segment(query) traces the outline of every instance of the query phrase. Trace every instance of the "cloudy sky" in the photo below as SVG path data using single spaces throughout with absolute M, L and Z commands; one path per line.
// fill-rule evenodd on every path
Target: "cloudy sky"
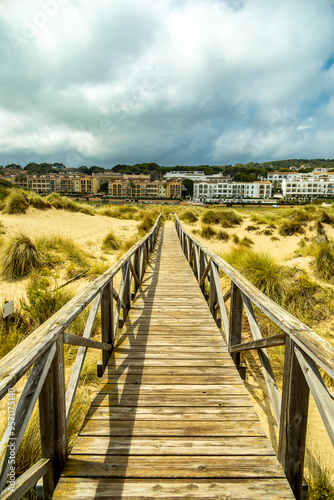
M 162 165 L 219 165 L 289 158 L 334 158 L 334 0 L 37 0 L 0 0 L 0 164 L 18 163 L 24 166 L 30 161 L 62 162 L 68 166 L 93 165 L 111 167 L 118 163 L 156 162 Z

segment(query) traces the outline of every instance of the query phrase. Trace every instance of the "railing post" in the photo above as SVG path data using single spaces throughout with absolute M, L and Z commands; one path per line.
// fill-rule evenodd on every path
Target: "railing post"
M 241 342 L 242 330 L 242 322 L 243 304 L 241 292 L 235 283 L 231 281 L 231 293 L 230 316 L 230 346 L 242 343 Z M 232 353 L 231 356 L 238 370 L 240 366 L 240 352 L 236 353 Z
M 125 309 L 123 309 L 123 317 L 124 323 L 127 316 L 131 306 L 131 276 L 130 267 L 128 263 L 127 268 L 127 270 L 125 278 L 125 282 L 124 293 L 123 301 L 125 306 Z
M 287 334 L 286 338 L 283 382 L 282 403 L 278 453 L 278 458 L 281 463 L 294 494 L 297 500 L 301 500 L 306 437 L 309 398 L 309 388 L 302 370 L 297 359 L 294 349 L 295 344 Z
M 199 251 L 199 281 L 200 281 L 202 277 L 206 267 L 205 265 L 204 254 L 202 250 L 200 248 Z M 205 283 L 203 283 L 202 287 L 201 285 L 201 290 L 204 295 L 205 286 Z
M 217 318 L 217 309 L 215 309 L 215 306 L 217 302 L 217 294 L 216 285 L 213 272 L 213 268 L 216 264 L 211 260 L 210 273 L 210 288 L 209 303 L 209 307 L 212 315 L 216 322 Z
M 62 472 L 64 468 L 67 456 L 66 423 L 65 392 L 64 361 L 64 356 L 63 335 L 60 335 L 56 341 L 56 352 L 48 373 L 39 396 L 39 405 L 40 427 L 42 458 L 51 458 L 52 466 L 43 478 L 43 488 L 44 500 L 51 499 L 53 492 Z
M 140 281 L 141 281 L 140 262 L 140 248 L 138 248 L 135 253 L 134 255 L 133 266 L 137 276 Z M 135 280 L 134 285 L 134 292 L 136 293 L 139 287 Z
M 112 291 L 113 287 L 113 279 L 104 287 L 101 302 L 101 330 L 102 342 L 107 343 L 113 345 L 114 340 L 113 335 L 114 328 L 113 321 L 113 295 Z M 103 374 L 108 363 L 111 353 L 111 351 L 102 351 L 102 372 Z

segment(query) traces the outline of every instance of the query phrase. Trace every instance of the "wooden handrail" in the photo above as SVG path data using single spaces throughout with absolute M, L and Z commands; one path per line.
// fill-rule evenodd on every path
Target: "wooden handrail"
M 159 225 L 161 215 L 160 215 L 151 231 L 140 240 L 119 259 L 119 260 L 82 290 L 78 294 L 5 356 L 0 362 L 0 400 L 7 393 L 8 389 L 14 385 L 24 374 L 43 354 L 58 337 L 76 318 L 123 267 L 133 255 L 154 232 Z
M 81 291 L 70 301 L 4 357 L 0 362 L 0 398 L 1 400 L 29 369 L 33 367 L 16 408 L 16 425 L 14 431 L 9 424 L 0 442 L 1 461 L 0 466 L 0 492 L 6 483 L 8 468 L 9 441 L 14 439 L 18 448 L 38 398 L 39 402 L 42 459 L 23 474 L 17 484 L 21 497 L 42 477 L 44 499 L 50 499 L 65 464 L 67 452 L 66 445 L 66 429 L 87 350 L 87 348 L 102 349 L 102 364 L 105 369 L 113 348 L 121 313 L 123 322 L 131 306 L 131 288 L 133 284 L 135 293 L 141 283 L 145 270 L 145 266 L 154 248 L 157 239 L 161 218 L 160 214 L 151 230 L 130 249 L 113 265 Z M 64 343 L 80 346 L 79 347 L 68 386 L 65 392 L 64 363 Z M 83 335 L 79 336 L 68 333 L 66 329 L 90 303 L 90 311 Z M 101 307 L 101 342 L 90 339 L 99 307 Z M 113 286 L 113 279 L 120 271 L 122 275 L 120 288 L 117 293 Z M 0 494 L 0 498 L 20 498 L 7 490 Z M 112 309 L 115 297 L 115 311 Z
M 175 215 L 176 223 L 180 225 L 184 234 L 193 241 L 198 248 L 201 249 L 206 256 L 218 265 L 218 266 L 245 295 L 267 316 L 284 331 L 291 336 L 296 343 L 317 363 L 326 371 L 331 378 L 334 378 L 334 347 L 319 336 L 306 325 L 285 310 L 259 290 L 235 269 L 220 257 L 214 253 L 202 243 L 182 227 L 177 215 Z
M 317 367 L 318 364 L 330 377 L 334 378 L 334 347 L 323 339 L 307 326 L 270 299 L 223 259 L 214 253 L 196 238 L 185 230 L 175 213 L 175 222 L 181 245 L 187 259 L 192 267 L 203 293 L 205 289 L 205 281 L 209 280 L 209 308 L 224 336 L 230 353 L 238 369 L 240 364 L 240 352 L 252 349 L 257 351 L 269 397 L 279 430 L 279 444 L 278 455 L 296 498 L 301 498 L 309 398 L 309 392 L 311 391 L 330 439 L 334 447 L 334 403 Z M 285 344 L 285 353 L 282 400 L 279 393 L 266 348 Z M 263 339 L 255 314 L 253 304 L 277 325 L 284 333 Z M 253 342 L 242 342 L 242 322 L 244 308 L 253 338 Z M 231 289 L 223 295 L 219 279 L 218 268 L 231 280 Z M 224 303 L 231 299 L 229 319 Z M 221 320 L 216 317 L 220 310 Z M 191 263 L 189 259 L 194 255 Z

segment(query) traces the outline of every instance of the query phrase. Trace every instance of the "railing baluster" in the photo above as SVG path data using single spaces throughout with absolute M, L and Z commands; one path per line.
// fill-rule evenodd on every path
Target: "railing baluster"
M 230 345 L 241 344 L 242 328 L 242 321 L 243 303 L 241 293 L 239 288 L 232 281 L 231 286 L 231 293 L 230 316 Z M 232 353 L 231 356 L 238 370 L 239 370 L 240 366 L 240 353 Z
M 309 399 L 309 388 L 295 353 L 294 348 L 295 345 L 291 338 L 287 336 L 286 340 L 285 351 L 283 386 L 280 430 L 279 439 L 278 458 L 281 462 L 290 485 L 297 500 L 301 500 L 304 460 L 305 452 L 307 423 Z
M 217 302 L 217 293 L 215 277 L 213 268 L 216 266 L 212 260 L 210 262 L 210 284 L 209 303 L 209 307 L 212 315 L 216 322 L 217 320 L 217 310 L 215 306 L 216 306 Z
M 113 278 L 104 288 L 102 293 L 101 306 L 101 334 L 102 342 L 113 345 L 114 341 L 114 334 L 113 311 Z M 103 374 L 108 362 L 112 351 L 102 351 L 102 372 Z
M 52 466 L 43 478 L 43 482 L 44 500 L 51 499 L 56 484 L 64 467 L 67 456 L 66 427 L 65 388 L 64 369 L 64 354 L 63 337 L 61 334 L 55 342 L 56 346 L 56 352 L 39 397 L 40 427 L 42 458 L 51 458 Z

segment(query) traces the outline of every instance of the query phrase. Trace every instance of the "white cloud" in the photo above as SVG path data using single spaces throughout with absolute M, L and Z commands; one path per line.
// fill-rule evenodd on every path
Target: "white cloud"
M 157 161 L 163 164 L 187 164 L 220 163 L 302 156 L 324 157 L 330 151 L 334 97 L 333 93 L 334 67 L 324 70 L 324 65 L 333 55 L 333 6 L 331 1 L 282 0 L 278 3 L 271 0 L 159 0 L 125 0 L 116 2 L 79 0 L 47 0 L 33 1 L 13 0 L 6 3 L 0 17 L 2 76 L 0 102 L 3 158 L 0 163 L 49 159 L 106 165 L 145 160 Z

